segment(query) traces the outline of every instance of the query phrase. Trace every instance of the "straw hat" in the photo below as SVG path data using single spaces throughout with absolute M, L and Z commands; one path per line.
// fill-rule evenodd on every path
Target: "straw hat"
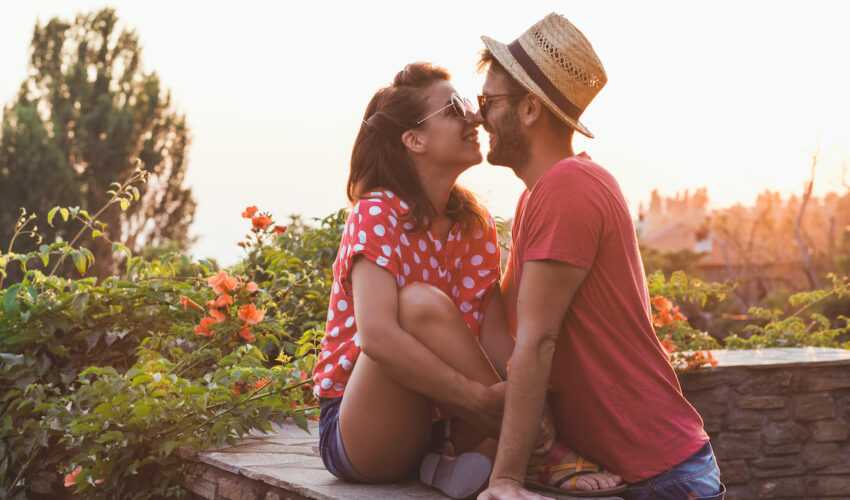
M 526 89 L 541 99 L 549 109 L 567 123 L 584 135 L 592 138 L 593 134 L 578 120 L 580 116 L 591 101 L 608 80 L 601 62 L 586 37 L 563 16 L 552 13 L 531 27 L 516 40 L 506 45 L 485 36 L 480 37 L 497 61 Z

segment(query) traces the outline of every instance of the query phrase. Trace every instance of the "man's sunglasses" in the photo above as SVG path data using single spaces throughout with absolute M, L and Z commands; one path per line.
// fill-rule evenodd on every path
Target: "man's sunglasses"
M 478 95 L 477 100 L 479 108 L 482 118 L 486 119 L 486 115 L 491 104 L 490 100 L 501 97 L 514 96 L 524 95 L 524 92 L 513 92 L 511 93 L 496 94 L 484 95 Z
M 459 118 L 463 120 L 467 119 L 469 113 L 474 113 L 473 108 L 471 103 L 468 99 L 462 98 L 457 94 L 453 93 L 450 98 L 450 103 L 427 116 L 416 123 L 417 126 L 432 117 L 449 108 L 452 108 L 453 113 Z

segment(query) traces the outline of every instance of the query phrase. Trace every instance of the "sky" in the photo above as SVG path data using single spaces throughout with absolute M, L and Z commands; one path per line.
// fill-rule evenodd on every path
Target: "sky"
M 563 14 L 587 36 L 605 66 L 609 81 L 583 115 L 582 121 L 596 136 L 595 140 L 576 135 L 574 149 L 587 152 L 616 176 L 635 216 L 654 188 L 665 196 L 706 186 L 713 207 L 752 202 L 765 188 L 787 194 L 801 192 L 809 174 L 813 153 L 820 147 L 815 192 L 845 189 L 843 167 L 850 152 L 850 29 L 850 3 L 842 1 L 640 1 L 428 1 L 223 2 L 173 1 L 0 0 L 0 103 L 11 103 L 27 71 L 29 43 L 35 23 L 111 6 L 125 26 L 136 29 L 143 46 L 143 67 L 157 72 L 179 111 L 186 114 L 191 133 L 188 180 L 198 204 L 191 232 L 198 240 L 190 252 L 198 258 L 213 257 L 226 266 L 235 263 L 245 252 L 236 245 L 250 226 L 240 216 L 245 206 L 256 205 L 285 225 L 289 214 L 321 218 L 347 205 L 345 192 L 351 149 L 370 97 L 410 61 L 429 61 L 449 69 L 457 91 L 473 100 L 484 79 L 475 70 L 483 33 L 507 44 L 551 11 Z M 463 173 L 459 181 L 480 195 L 494 214 L 510 218 L 523 185 L 510 170 L 484 163 Z

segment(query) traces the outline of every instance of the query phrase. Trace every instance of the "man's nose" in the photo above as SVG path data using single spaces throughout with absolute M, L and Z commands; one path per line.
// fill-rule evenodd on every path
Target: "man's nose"
M 484 119 L 481 113 L 480 109 L 473 112 L 467 113 L 467 120 L 474 124 L 476 126 L 480 125 L 484 123 Z

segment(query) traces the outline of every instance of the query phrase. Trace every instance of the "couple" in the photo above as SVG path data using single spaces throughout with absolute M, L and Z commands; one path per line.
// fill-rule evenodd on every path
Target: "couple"
M 333 268 L 334 281 L 323 348 L 313 374 L 320 403 L 320 452 L 328 471 L 347 482 L 399 481 L 418 469 L 422 480 L 456 499 L 479 494 L 480 499 L 545 498 L 530 490 L 586 496 L 622 495 L 627 498 L 722 498 L 725 490 L 700 417 L 686 400 L 651 323 L 647 288 L 630 214 L 615 178 L 584 154 L 574 155 L 571 143 L 574 131 L 593 137 L 577 118 L 607 80 L 601 64 L 586 38 L 564 18 L 552 13 L 507 46 L 487 37 L 480 64 L 487 72 L 477 112 L 455 93 L 446 71 L 425 63 L 411 63 L 371 99 L 353 149 L 347 195 L 353 204 Z M 508 268 L 502 276 L 494 221 L 471 193 L 454 184 L 460 173 L 483 160 L 476 137 L 479 124 L 490 135 L 489 163 L 511 167 L 527 187 L 516 208 Z

